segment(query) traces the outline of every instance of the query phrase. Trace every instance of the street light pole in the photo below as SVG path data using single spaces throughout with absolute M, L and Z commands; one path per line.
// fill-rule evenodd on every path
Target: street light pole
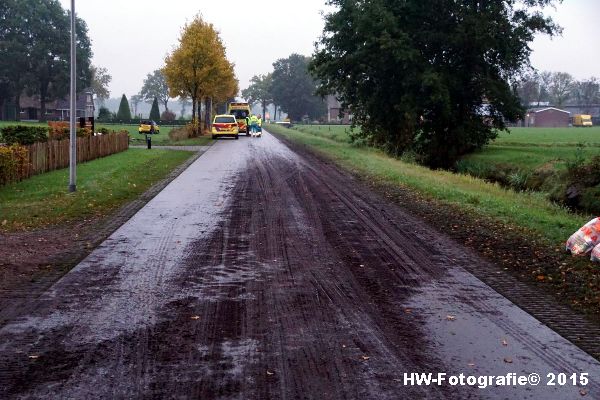
M 71 59 L 70 82 L 70 167 L 69 192 L 76 192 L 76 161 L 77 154 L 76 131 L 76 45 L 75 0 L 71 0 Z

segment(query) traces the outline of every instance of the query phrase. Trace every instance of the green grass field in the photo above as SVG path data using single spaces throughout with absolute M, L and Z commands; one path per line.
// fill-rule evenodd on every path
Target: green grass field
M 194 154 L 184 151 L 131 149 L 127 151 L 78 165 L 77 175 L 77 192 L 70 195 L 67 190 L 69 169 L 64 169 L 39 175 L 18 183 L 0 187 L 0 230 L 15 230 L 36 228 L 51 224 L 62 224 L 94 217 L 101 217 L 136 198 L 152 185 L 165 177 L 176 167 Z
M 516 167 L 524 173 L 529 173 L 537 169 L 551 167 L 558 171 L 565 169 L 567 164 L 578 159 L 589 160 L 593 157 L 600 155 L 600 126 L 591 128 L 514 128 L 509 132 L 502 132 L 496 140 L 481 150 L 464 157 L 459 164 L 459 171 L 481 171 L 499 165 Z
M 504 132 L 500 133 L 498 138 L 491 144 L 495 145 L 522 145 L 545 146 L 576 146 L 580 144 L 587 146 L 600 146 L 600 127 L 592 127 L 590 128 L 513 128 L 508 132 Z

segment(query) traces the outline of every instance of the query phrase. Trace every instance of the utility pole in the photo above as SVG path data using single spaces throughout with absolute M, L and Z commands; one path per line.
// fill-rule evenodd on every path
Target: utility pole
M 75 0 L 71 0 L 71 59 L 70 82 L 70 169 L 69 192 L 76 192 L 76 175 L 77 149 L 76 126 L 76 44 L 76 31 L 75 8 Z

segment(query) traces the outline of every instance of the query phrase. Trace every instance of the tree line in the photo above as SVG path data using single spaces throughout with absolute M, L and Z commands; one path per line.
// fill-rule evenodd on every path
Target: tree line
M 257 75 L 252 78 L 249 86 L 242 91 L 242 96 L 251 104 L 260 104 L 264 120 L 268 105 L 273 105 L 275 109 L 274 119 L 277 119 L 278 110 L 285 112 L 292 121 L 299 121 L 306 117 L 312 120 L 320 119 L 326 112 L 325 102 L 321 96 L 316 95 L 317 87 L 317 81 L 309 72 L 310 57 L 297 54 L 293 54 L 286 58 L 279 59 L 273 63 L 273 71 L 267 74 Z
M 549 103 L 554 106 L 561 107 L 570 103 L 589 110 L 591 105 L 600 104 L 600 82 L 597 77 L 581 80 L 576 80 L 573 76 L 566 72 L 532 71 L 524 76 L 516 85 L 516 89 L 522 104 L 526 107 L 542 103 Z

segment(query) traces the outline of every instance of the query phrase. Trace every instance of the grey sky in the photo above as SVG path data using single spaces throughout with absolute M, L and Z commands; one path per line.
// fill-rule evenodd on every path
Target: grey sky
M 323 28 L 321 11 L 325 9 L 324 0 L 304 0 L 300 1 L 278 0 L 229 1 L 189 0 L 158 1 L 154 0 L 76 0 L 76 13 L 87 22 L 94 52 L 93 64 L 107 68 L 113 78 L 110 88 L 112 97 L 117 97 L 124 93 L 128 96 L 138 93 L 146 74 L 162 66 L 165 55 L 176 45 L 181 27 L 198 12 L 217 27 L 227 48 L 228 56 L 235 64 L 241 88 L 245 88 L 253 75 L 271 71 L 275 59 L 286 57 L 294 52 L 307 55 L 312 53 L 314 45 Z M 563 36 L 551 40 L 541 37 L 534 40 L 532 62 L 537 69 L 569 72 L 577 78 L 600 76 L 600 54 L 595 43 L 600 37 L 600 25 L 597 18 L 600 14 L 600 0 L 565 0 L 564 4 L 549 12 L 564 29 Z M 70 0 L 60 0 L 65 8 L 70 8 Z

